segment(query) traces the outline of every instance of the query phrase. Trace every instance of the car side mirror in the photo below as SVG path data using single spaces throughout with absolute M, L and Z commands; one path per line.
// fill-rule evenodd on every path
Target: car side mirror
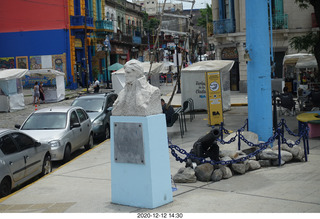
M 21 125 L 15 124 L 15 126 L 14 127 L 18 129 L 20 129 Z
M 41 146 L 41 143 L 37 141 L 35 143 L 35 147 L 37 147 Z
M 112 111 L 113 107 L 108 107 L 107 109 L 108 111 Z
M 74 123 L 71 125 L 71 129 L 76 128 L 81 126 L 80 123 Z

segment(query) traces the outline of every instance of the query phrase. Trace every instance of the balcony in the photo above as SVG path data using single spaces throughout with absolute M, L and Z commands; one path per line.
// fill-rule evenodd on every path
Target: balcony
M 272 25 L 273 29 L 288 29 L 288 14 L 276 14 L 272 16 Z
M 213 24 L 214 30 L 213 28 L 214 34 L 234 33 L 235 31 L 235 20 L 233 19 L 226 19 L 222 20 L 214 21 Z
M 113 23 L 112 21 L 104 20 L 98 20 L 95 22 L 96 30 L 99 31 L 99 30 L 104 31 L 113 32 Z
M 71 26 L 85 26 L 85 16 L 81 16 L 77 15 L 78 16 L 70 16 L 70 20 Z M 86 25 L 89 27 L 94 27 L 93 22 L 93 17 L 87 17 L 86 20 Z

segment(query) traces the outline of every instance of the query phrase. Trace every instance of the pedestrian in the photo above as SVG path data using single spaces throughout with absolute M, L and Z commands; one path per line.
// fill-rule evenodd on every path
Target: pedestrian
M 77 72 L 77 78 L 78 88 L 79 86 L 83 87 L 83 85 L 81 81 L 79 72 Z
M 42 101 L 42 103 L 45 103 L 45 96 L 43 86 L 43 82 L 40 82 L 39 88 L 40 94 L 40 98 Z
M 95 77 L 94 88 L 94 93 L 99 93 L 100 83 L 98 79 L 96 78 Z
M 40 105 L 40 98 L 39 100 L 40 96 L 40 92 L 38 82 L 35 82 L 34 89 L 34 99 L 33 104 L 36 104 L 38 102 Z

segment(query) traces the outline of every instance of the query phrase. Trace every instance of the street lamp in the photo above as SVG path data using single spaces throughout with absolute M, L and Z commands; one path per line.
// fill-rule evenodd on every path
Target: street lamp
M 201 56 L 202 45 L 202 41 L 199 41 L 198 44 L 199 49 L 200 61 L 202 61 Z
M 174 42 L 176 46 L 176 54 L 177 68 L 177 72 L 178 78 L 177 76 L 178 88 L 177 93 L 181 93 L 180 80 L 179 62 L 178 53 L 178 49 L 179 37 L 177 34 L 174 38 Z

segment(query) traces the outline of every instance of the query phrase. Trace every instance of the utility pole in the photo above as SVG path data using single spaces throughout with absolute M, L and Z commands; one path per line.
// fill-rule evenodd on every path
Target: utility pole
M 88 74 L 87 63 L 87 10 L 85 7 L 85 18 L 84 23 L 85 27 L 84 36 L 84 48 L 85 56 L 84 61 L 85 59 L 85 82 L 87 90 L 87 94 L 89 92 L 88 89 L 89 85 L 88 87 L 88 76 L 89 72 Z

